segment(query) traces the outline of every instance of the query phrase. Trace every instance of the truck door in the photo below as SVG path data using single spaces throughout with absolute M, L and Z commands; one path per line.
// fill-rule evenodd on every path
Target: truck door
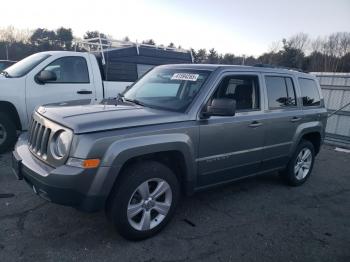
M 26 82 L 26 101 L 28 118 L 29 120 L 33 111 L 37 105 L 73 100 L 88 99 L 95 99 L 95 88 L 93 82 L 92 71 L 86 56 L 78 55 L 71 55 L 58 58 L 48 62 L 42 67 L 32 71 L 31 73 L 27 75 Z M 37 76 L 43 71 L 49 71 L 54 73 L 56 79 L 43 82 L 38 81 Z

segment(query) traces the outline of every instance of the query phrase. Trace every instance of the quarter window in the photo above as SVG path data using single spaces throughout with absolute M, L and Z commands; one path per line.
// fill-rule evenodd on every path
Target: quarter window
M 266 76 L 265 79 L 267 91 L 269 108 L 271 109 L 288 107 L 292 106 L 296 106 L 296 98 L 295 91 L 292 79 L 290 77 L 270 76 Z
M 51 82 L 56 83 L 89 83 L 89 76 L 87 64 L 85 58 L 76 56 L 72 56 L 70 57 L 66 57 L 60 58 L 56 60 L 47 66 L 44 70 L 51 71 L 56 74 L 57 80 Z
M 311 79 L 301 78 L 299 78 L 299 83 L 302 97 L 303 105 L 304 106 L 319 106 L 320 104 L 320 95 L 318 90 L 317 85 L 315 81 Z

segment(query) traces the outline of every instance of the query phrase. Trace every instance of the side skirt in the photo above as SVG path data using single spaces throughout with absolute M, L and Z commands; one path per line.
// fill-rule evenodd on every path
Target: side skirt
M 283 170 L 285 167 L 286 166 L 283 166 L 279 167 L 262 171 L 249 175 L 232 179 L 223 181 L 208 185 L 203 186 L 195 187 L 194 191 L 195 193 L 198 192 L 203 191 L 210 188 L 217 187 L 223 185 L 232 183 L 240 180 L 244 180 L 244 179 L 262 175 L 264 175 L 275 172 Z

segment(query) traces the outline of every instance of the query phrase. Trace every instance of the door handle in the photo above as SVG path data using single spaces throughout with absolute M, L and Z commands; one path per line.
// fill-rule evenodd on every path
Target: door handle
M 303 118 L 297 117 L 296 116 L 294 117 L 289 121 L 293 122 L 297 122 L 301 120 Z
M 254 121 L 248 126 L 253 128 L 261 126 L 262 124 L 263 123 L 256 121 Z
M 80 90 L 76 92 L 79 94 L 92 94 L 92 91 L 86 90 Z

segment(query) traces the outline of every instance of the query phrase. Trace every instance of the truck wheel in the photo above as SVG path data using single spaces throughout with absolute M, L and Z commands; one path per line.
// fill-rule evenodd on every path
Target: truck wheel
M 285 170 L 281 174 L 287 183 L 292 186 L 298 186 L 304 183 L 308 179 L 311 174 L 313 167 L 315 157 L 315 153 L 313 144 L 306 140 L 302 140 L 297 147 Z
M 120 234 L 127 239 L 132 240 L 141 240 L 152 236 L 159 232 L 169 221 L 173 215 L 179 198 L 179 184 L 176 175 L 167 166 L 155 161 L 146 161 L 132 165 L 123 172 L 121 180 L 113 191 L 107 207 L 107 213 Z
M 0 113 L 0 153 L 3 153 L 11 149 L 15 143 L 17 138 L 16 127 L 15 123 L 9 118 L 7 114 Z

